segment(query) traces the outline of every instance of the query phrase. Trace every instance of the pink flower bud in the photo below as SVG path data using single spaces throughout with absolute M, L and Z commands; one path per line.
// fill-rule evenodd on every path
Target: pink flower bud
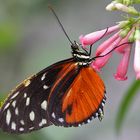
M 127 78 L 126 73 L 127 75 L 128 66 L 130 57 L 131 47 L 133 45 L 129 44 L 128 44 L 122 54 L 123 54 L 122 58 L 118 66 L 116 74 L 114 75 L 115 79 L 120 80 L 126 80 Z
M 102 35 L 106 35 L 110 34 L 115 31 L 119 29 L 119 26 L 117 25 L 113 26 L 108 28 L 108 32 L 107 29 L 102 30 L 91 33 L 84 36 L 82 34 L 79 38 L 81 43 L 83 47 L 88 46 L 86 45 L 91 45 L 95 43 L 97 41 L 102 37 L 104 36 Z
M 115 5 L 117 2 L 116 1 L 112 1 L 111 3 L 106 6 L 106 10 L 111 11 L 112 11 L 116 9 Z
M 115 3 L 115 8 L 117 8 L 117 9 L 125 12 L 129 12 L 129 7 L 121 3 Z
M 121 10 L 122 11 L 130 14 L 139 15 L 139 12 L 133 7 L 127 6 L 121 3 L 117 3 L 116 2 L 115 7 L 117 10 Z

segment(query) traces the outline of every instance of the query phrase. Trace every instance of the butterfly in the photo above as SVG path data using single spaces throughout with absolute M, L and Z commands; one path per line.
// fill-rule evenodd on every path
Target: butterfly
M 95 70 L 90 66 L 95 57 L 91 59 L 91 48 L 89 52 L 83 48 L 75 41 L 72 43 L 55 13 L 51 7 L 52 11 L 56 17 L 65 34 L 71 43 L 72 57 L 68 59 L 55 63 L 36 74 L 26 79 L 15 88 L 8 96 L 2 105 L 0 109 L 0 127 L 4 132 L 19 134 L 26 133 L 46 127 L 53 125 L 57 126 L 70 127 L 77 127 L 90 122 L 92 119 L 97 117 L 101 120 L 104 114 L 103 108 L 105 104 L 106 98 L 106 92 L 104 84 L 102 80 Z
M 57 126 L 71 127 L 72 126 L 77 127 L 83 124 L 88 123 L 94 118 L 99 117 L 97 118 L 102 119 L 103 115 L 103 108 L 106 99 L 105 94 L 105 87 L 103 82 L 100 77 L 90 65 L 92 61 L 88 53 L 79 49 L 79 44 L 75 42 L 71 47 L 72 49 L 72 55 L 73 57 L 56 63 L 48 67 L 41 71 L 37 74 L 30 77 L 25 80 L 14 89 L 9 95 L 3 104 L 0 110 L 0 128 L 4 131 L 11 133 L 25 133 L 40 129 L 49 126 L 53 124 Z

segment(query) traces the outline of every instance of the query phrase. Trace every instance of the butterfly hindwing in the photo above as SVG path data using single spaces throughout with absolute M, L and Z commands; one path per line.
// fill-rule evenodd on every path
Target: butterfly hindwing
M 79 126 L 84 123 L 88 123 L 92 118 L 93 117 L 97 117 L 102 120 L 103 110 L 103 105 L 104 107 L 106 97 L 105 96 L 105 89 L 104 84 L 103 82 L 95 71 L 89 66 L 90 67 L 85 67 L 75 66 L 72 70 L 65 75 L 64 78 L 59 81 L 59 83 L 53 86 L 48 100 L 49 104 L 48 108 L 50 117 L 55 125 L 60 125 L 65 127 L 74 126 Z
M 51 89 L 55 82 L 56 81 L 61 77 L 61 72 L 64 67 L 64 65 L 66 69 L 73 61 L 73 59 L 71 58 L 54 64 L 48 67 L 37 74 L 32 76 L 29 78 L 25 80 L 18 86 L 14 89 L 5 101 L 1 108 L 0 113 L 0 128 L 7 132 L 14 133 L 25 133 L 42 128 L 48 126 L 52 124 L 49 118 L 47 106 L 48 106 L 48 99 L 50 92 Z

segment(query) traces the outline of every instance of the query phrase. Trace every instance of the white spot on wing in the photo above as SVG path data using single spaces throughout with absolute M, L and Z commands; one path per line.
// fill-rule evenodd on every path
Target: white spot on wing
M 8 108 L 10 104 L 11 103 L 7 103 L 5 107 L 4 106 L 4 110 Z
M 64 123 L 64 119 L 62 118 L 57 119 L 62 123 L 63 121 Z
M 49 88 L 47 85 L 44 85 L 43 87 L 45 90 Z
M 96 113 L 95 116 L 98 117 L 98 113 Z
M 81 127 L 81 124 L 78 124 L 79 127 Z
M 47 120 L 46 119 L 42 119 L 42 120 L 39 124 L 40 127 L 47 123 Z
M 20 92 L 16 92 L 12 97 L 11 95 L 11 99 L 14 99 L 19 93 Z
M 87 120 L 88 124 L 91 120 L 89 119 Z
M 20 120 L 20 122 L 23 126 L 25 124 L 23 120 Z
M 16 126 L 15 122 L 12 122 L 11 125 L 11 129 L 16 130 Z
M 53 119 L 54 118 L 56 117 L 54 111 L 52 114 Z
M 16 104 L 16 100 L 12 102 L 12 106 L 15 108 Z
M 30 99 L 29 96 L 26 100 L 26 105 L 27 107 L 30 103 Z
M 28 97 L 27 96 L 27 93 L 24 93 L 24 98 Z
M 102 110 L 103 109 L 99 108 L 99 112 L 102 112 Z
M 31 121 L 34 121 L 35 117 L 35 114 L 32 110 L 29 115 Z
M 19 128 L 19 131 L 24 131 L 24 128 L 20 127 L 22 128 Z
M 18 115 L 19 113 L 19 111 L 17 107 L 15 110 L 15 114 Z
M 41 78 L 42 82 L 45 78 L 46 74 L 47 73 L 43 74 L 43 76 Z
M 102 106 L 104 106 L 105 105 L 102 101 Z
M 35 127 L 30 127 L 29 130 L 33 130 L 34 128 Z
M 42 102 L 41 107 L 42 109 L 47 110 L 47 101 L 46 100 Z
M 8 126 L 9 125 L 11 118 L 11 114 L 9 110 L 7 110 L 6 118 L 6 122 Z

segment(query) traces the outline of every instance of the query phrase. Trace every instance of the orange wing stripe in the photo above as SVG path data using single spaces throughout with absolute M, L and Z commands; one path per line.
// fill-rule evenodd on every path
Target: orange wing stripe
M 65 112 L 66 114 L 65 118 L 66 122 L 71 124 L 74 123 L 78 123 L 83 121 L 87 119 L 92 115 L 97 112 L 98 108 L 104 97 L 105 88 L 103 82 L 98 75 L 91 67 L 86 67 L 88 68 L 82 68 L 80 72 L 73 82 L 72 84 L 63 98 L 62 107 L 62 112 Z M 71 107 L 71 112 L 68 111 L 68 108 Z

